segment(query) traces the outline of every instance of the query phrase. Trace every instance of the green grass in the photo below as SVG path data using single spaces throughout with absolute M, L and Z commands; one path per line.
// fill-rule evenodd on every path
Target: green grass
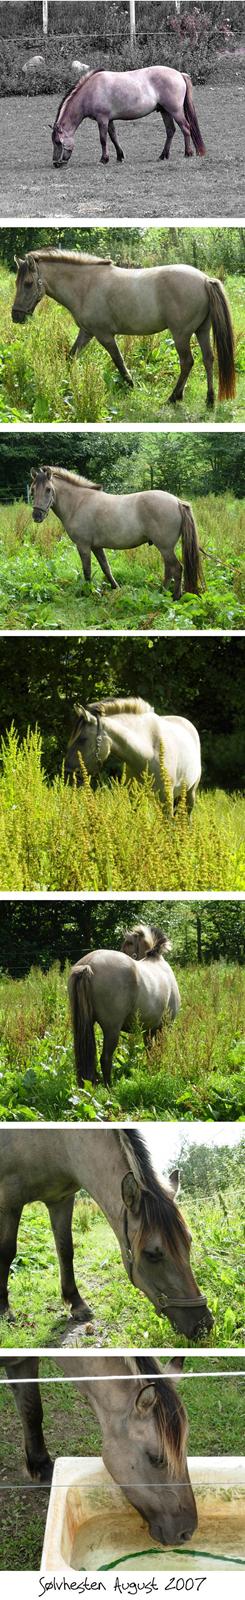
M 41 761 L 41 742 L 38 732 L 28 735 L 20 746 L 13 727 L 2 747 L 2 774 L 0 780 L 0 890 L 105 890 L 196 890 L 243 890 L 245 886 L 245 863 L 244 798 L 238 794 L 227 795 L 222 789 L 200 793 L 190 823 L 183 795 L 174 822 L 153 791 L 152 781 L 147 774 L 141 784 L 134 779 L 127 785 L 123 772 L 120 782 L 101 783 L 93 792 L 87 774 L 81 788 L 66 786 L 62 775 L 48 785 Z
M 244 504 L 233 495 L 217 496 L 210 494 L 191 499 L 201 544 L 208 553 L 208 559 L 204 561 L 206 593 L 199 597 L 184 595 L 179 603 L 173 602 L 172 594 L 162 590 L 163 563 L 158 552 L 151 547 L 141 546 L 138 551 L 112 552 L 112 569 L 120 588 L 113 593 L 103 581 L 96 560 L 92 557 L 92 584 L 85 586 L 79 556 L 56 517 L 49 514 L 41 528 L 34 524 L 30 508 L 21 501 L 0 508 L 0 552 L 1 574 L 0 603 L 0 628 L 87 628 L 163 628 L 167 629 L 240 628 L 245 626 L 245 527 Z
M 121 1257 L 120 1248 L 111 1228 L 93 1202 L 78 1198 L 75 1205 L 73 1230 L 75 1273 L 79 1288 L 94 1313 L 94 1342 L 102 1347 L 139 1347 L 185 1346 L 185 1336 L 173 1330 L 167 1318 L 159 1318 L 148 1300 L 135 1289 L 127 1279 Z M 200 1193 L 184 1194 L 183 1213 L 193 1236 L 191 1263 L 200 1289 L 206 1296 L 215 1319 L 211 1336 L 205 1332 L 199 1342 L 213 1347 L 231 1345 L 242 1347 L 245 1341 L 245 1307 L 241 1268 L 241 1261 L 244 1248 L 244 1198 L 242 1185 L 235 1193 L 232 1185 L 224 1194 L 213 1193 L 207 1199 Z M 16 1259 L 9 1278 L 11 1308 L 16 1317 L 16 1324 L 1 1319 L 1 1343 L 9 1347 L 32 1347 L 48 1344 L 59 1345 L 66 1330 L 71 1325 L 67 1309 L 62 1310 L 57 1258 L 47 1210 L 36 1203 L 25 1209 L 20 1224 Z M 84 1343 L 84 1331 L 82 1337 L 77 1326 L 77 1343 Z
M 49 1492 L 44 1488 L 33 1487 L 25 1481 L 22 1433 L 12 1394 L 4 1387 L 0 1387 L 1 1465 L 1 1495 L 0 1568 L 7 1570 L 39 1570 L 49 1496 Z M 217 1372 L 218 1362 L 208 1353 L 208 1359 L 186 1357 L 185 1372 L 193 1371 L 193 1377 L 180 1381 L 180 1393 L 187 1410 L 189 1425 L 188 1451 L 190 1455 L 206 1455 L 241 1454 L 243 1445 L 244 1380 L 236 1376 L 236 1367 L 242 1367 L 242 1358 L 220 1358 L 221 1369 L 233 1375 L 216 1378 L 196 1376 L 202 1369 Z M 99 1426 L 81 1390 L 72 1385 L 51 1386 L 42 1382 L 41 1392 L 44 1414 L 44 1431 L 47 1444 L 53 1459 L 58 1455 L 80 1455 L 101 1454 L 101 1436 Z M 40 1365 L 40 1378 L 59 1374 L 55 1360 L 44 1359 Z
M 119 377 L 109 358 L 94 340 L 83 356 L 70 362 L 68 357 L 75 335 L 75 324 L 69 313 L 53 301 L 44 300 L 26 325 L 19 328 L 11 323 L 11 312 L 15 288 L 15 279 L 2 264 L 0 270 L 0 310 L 1 378 L 0 417 L 2 422 L 21 420 L 35 421 L 126 422 L 168 421 L 185 422 L 206 421 L 206 379 L 200 351 L 195 338 L 192 342 L 195 356 L 194 366 L 186 387 L 184 400 L 174 406 L 167 401 L 179 369 L 178 358 L 169 332 L 139 338 L 125 337 L 120 340 L 120 347 L 134 379 L 134 389 L 130 390 Z M 244 420 L 245 410 L 244 335 L 244 285 L 242 277 L 231 275 L 225 281 L 234 324 L 236 347 L 237 390 L 235 400 L 216 402 L 213 418 L 218 422 L 238 422 Z
M 121 1034 L 115 1055 L 110 1091 L 104 1087 L 99 1064 L 102 1041 L 100 1029 L 96 1027 L 98 1070 L 98 1082 L 95 1090 L 79 1090 L 76 1082 L 67 991 L 68 970 L 62 974 L 57 963 L 45 976 L 38 968 L 33 968 L 27 977 L 19 981 L 1 976 L 0 985 L 0 1120 L 22 1121 L 35 1119 L 75 1121 L 80 1120 L 158 1120 L 238 1120 L 245 1114 L 245 972 L 241 966 L 216 962 L 207 966 L 177 969 L 181 996 L 181 1010 L 173 1026 L 166 1021 L 163 1031 L 147 1050 L 140 1026 L 137 1022 L 130 1035 Z

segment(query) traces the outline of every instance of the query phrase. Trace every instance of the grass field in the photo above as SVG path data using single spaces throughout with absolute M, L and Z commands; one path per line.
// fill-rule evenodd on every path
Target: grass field
M 21 1425 L 18 1420 L 13 1397 L 7 1388 L 0 1386 L 1 1463 L 1 1499 L 0 1564 L 1 1570 L 36 1570 L 40 1567 L 41 1554 L 49 1496 L 48 1490 L 28 1484 L 25 1476 Z M 180 1393 L 187 1410 L 189 1426 L 188 1451 L 189 1455 L 204 1454 L 241 1454 L 243 1433 L 244 1379 L 236 1376 L 236 1369 L 243 1366 L 241 1357 L 221 1358 L 220 1365 L 227 1375 L 217 1378 L 196 1376 L 205 1368 L 209 1373 L 216 1372 L 218 1363 L 212 1355 L 208 1355 L 208 1360 L 187 1355 L 184 1370 L 194 1375 L 180 1382 Z M 47 1444 L 53 1459 L 58 1455 L 101 1454 L 101 1435 L 98 1423 L 81 1390 L 79 1399 L 76 1385 L 51 1386 L 42 1382 L 41 1392 L 44 1411 L 44 1431 Z M 59 1376 L 55 1360 L 44 1359 L 40 1364 L 40 1378 Z
M 46 975 L 34 967 L 27 977 L 17 981 L 2 975 L 0 982 L 0 1120 L 26 1121 L 39 1118 L 47 1120 L 123 1120 L 129 1117 L 134 1120 L 237 1120 L 245 1114 L 245 973 L 243 967 L 217 962 L 206 966 L 177 969 L 181 998 L 181 1010 L 174 1024 L 165 1023 L 163 1031 L 146 1051 L 140 1026 L 136 1024 L 131 1035 L 121 1034 L 115 1057 L 110 1092 L 104 1088 L 99 1066 L 102 1037 L 97 1027 L 98 1083 L 94 1091 L 88 1083 L 85 1091 L 79 1090 L 76 1082 L 67 991 L 68 970 L 61 974 L 58 964 Z
M 133 391 L 123 384 L 110 359 L 98 344 L 93 342 L 82 358 L 69 362 L 68 355 L 75 336 L 75 324 L 69 313 L 53 301 L 44 300 L 24 327 L 12 326 L 11 315 L 16 280 L 2 264 L 0 270 L 0 293 L 1 383 L 0 422 L 37 421 L 97 422 L 102 421 L 167 421 L 184 422 L 207 421 L 206 380 L 200 351 L 194 338 L 195 362 L 186 388 L 184 400 L 174 406 L 167 400 L 177 378 L 178 358 L 169 332 L 137 338 L 127 336 L 119 340 L 122 352 L 134 379 Z M 217 403 L 211 420 L 227 423 L 244 421 L 245 412 L 244 313 L 244 285 L 242 277 L 232 275 L 225 280 L 235 330 L 237 386 L 236 399 Z
M 0 628 L 95 629 L 162 628 L 166 629 L 241 628 L 245 626 L 245 519 L 244 502 L 231 495 L 210 495 L 192 498 L 192 506 L 201 544 L 208 553 L 204 564 L 206 592 L 199 597 L 185 594 L 179 603 L 173 602 L 172 593 L 162 590 L 163 565 L 160 555 L 153 547 L 143 546 L 136 551 L 112 552 L 112 569 L 120 588 L 113 592 L 103 580 L 96 559 L 92 557 L 92 583 L 85 585 L 80 558 L 57 518 L 50 514 L 41 527 L 33 522 L 31 509 L 21 501 L 0 508 Z
M 190 823 L 184 795 L 179 804 L 174 822 L 153 792 L 152 781 L 147 775 L 141 784 L 134 780 L 126 784 L 124 771 L 121 779 L 102 784 L 93 791 L 86 774 L 81 788 L 66 786 L 62 775 L 48 785 L 42 765 L 41 744 L 38 732 L 28 735 L 20 746 L 13 727 L 2 747 L 2 772 L 0 780 L 0 890 L 31 890 L 144 890 L 243 890 L 245 886 L 245 835 L 244 826 L 245 804 L 241 794 L 226 794 L 222 789 L 200 793 Z
M 111 1228 L 93 1201 L 78 1198 L 75 1204 L 73 1234 L 75 1250 L 74 1268 L 78 1286 L 94 1315 L 94 1343 L 102 1347 L 180 1347 L 185 1345 L 185 1335 L 174 1331 L 166 1317 L 159 1319 L 148 1299 L 136 1290 L 128 1280 L 122 1262 L 120 1248 Z M 245 1307 L 241 1268 L 241 1259 L 244 1241 L 244 1197 L 242 1184 L 234 1189 L 232 1184 L 223 1194 L 213 1193 L 206 1198 L 202 1193 L 185 1194 L 182 1203 L 183 1214 L 192 1234 L 191 1264 L 200 1290 L 205 1294 L 214 1316 L 214 1325 L 210 1335 L 205 1331 L 198 1343 L 214 1347 L 228 1345 L 243 1347 L 245 1339 Z M 1 1342 L 6 1348 L 59 1345 L 65 1333 L 75 1328 L 68 1309 L 62 1309 L 57 1257 L 47 1211 L 43 1206 L 35 1204 L 24 1209 L 18 1235 L 17 1255 L 9 1276 L 10 1303 L 17 1320 L 12 1324 L 4 1318 L 0 1321 Z M 77 1344 L 84 1343 L 84 1335 L 75 1324 Z

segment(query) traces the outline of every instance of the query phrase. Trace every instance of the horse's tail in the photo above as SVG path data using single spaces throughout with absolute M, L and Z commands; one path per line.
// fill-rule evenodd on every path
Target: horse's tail
M 219 279 L 206 277 L 205 282 L 209 301 L 214 343 L 217 353 L 219 377 L 219 400 L 233 398 L 236 391 L 236 383 L 234 351 L 234 334 L 229 304 L 222 284 Z
M 74 968 L 70 975 L 68 985 L 73 1028 L 74 1047 L 76 1071 L 78 1083 L 80 1087 L 86 1079 L 94 1083 L 96 1078 L 96 1050 L 94 1030 L 94 1020 L 91 985 L 92 975 L 92 969 L 88 964 Z
M 203 156 L 206 154 L 206 149 L 204 144 L 199 126 L 194 103 L 191 78 L 186 74 L 182 72 L 182 77 L 184 78 L 186 85 L 186 90 L 183 110 L 189 124 L 190 132 L 194 146 L 198 155 Z
M 197 595 L 205 589 L 205 584 L 201 559 L 199 540 L 194 517 L 190 504 L 180 501 L 181 523 L 182 555 L 184 570 L 184 586 L 186 591 Z

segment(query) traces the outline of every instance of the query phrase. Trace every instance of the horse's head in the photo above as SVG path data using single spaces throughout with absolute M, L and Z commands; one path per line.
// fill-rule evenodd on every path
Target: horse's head
M 96 776 L 110 753 L 110 740 L 104 728 L 100 717 L 78 705 L 75 709 L 75 721 L 67 749 L 65 761 L 65 777 L 68 781 L 75 774 L 78 785 L 82 783 L 82 771 L 80 757 L 85 765 L 87 771 L 90 776 Z
M 53 165 L 57 168 L 69 162 L 73 151 L 74 141 L 74 134 L 70 127 L 66 129 L 62 124 L 58 116 L 52 130 L 53 158 Z
M 136 960 L 140 960 L 158 954 L 164 954 L 170 951 L 172 947 L 171 942 L 165 932 L 161 929 L 153 925 L 147 925 L 144 923 L 139 923 L 129 930 L 126 930 L 121 948 L 123 952 Z
M 189 1540 L 197 1525 L 197 1512 L 189 1477 L 186 1455 L 187 1431 L 187 1419 L 183 1404 L 175 1389 L 174 1380 L 181 1370 L 181 1358 L 169 1363 L 166 1373 L 162 1374 L 159 1363 L 151 1358 L 131 1359 L 129 1365 L 136 1378 L 117 1383 L 117 1404 L 110 1409 L 103 1427 L 103 1459 L 114 1480 L 121 1485 L 127 1498 L 147 1521 L 152 1539 L 163 1545 L 174 1545 Z M 150 1379 L 140 1375 L 140 1368 L 151 1374 Z
M 31 472 L 31 495 L 33 503 L 32 510 L 33 518 L 35 522 L 41 523 L 44 519 L 54 503 L 55 493 L 54 485 L 52 481 L 52 471 L 50 467 L 40 467 L 39 469 Z
M 24 323 L 27 317 L 32 315 L 33 311 L 45 292 L 38 262 L 33 255 L 28 255 L 22 260 L 15 257 L 15 264 L 17 269 L 16 288 L 15 298 L 12 309 L 12 321 L 19 323 Z
M 167 1316 L 172 1326 L 188 1338 L 197 1340 L 200 1334 L 212 1329 L 213 1319 L 205 1298 L 199 1290 L 190 1265 L 191 1236 L 180 1212 L 175 1203 L 178 1189 L 179 1176 L 178 1169 L 174 1169 L 165 1187 L 152 1169 L 150 1159 L 142 1141 L 142 1152 L 138 1154 L 131 1136 L 121 1134 L 121 1146 L 127 1154 L 130 1169 L 123 1178 L 121 1188 L 123 1204 L 121 1247 L 125 1267 L 134 1286 L 141 1290 L 152 1302 L 159 1316 Z

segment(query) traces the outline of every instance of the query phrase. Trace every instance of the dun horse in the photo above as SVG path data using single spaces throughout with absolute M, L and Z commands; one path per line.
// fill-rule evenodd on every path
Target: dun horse
M 165 126 L 167 137 L 159 159 L 168 160 L 176 123 L 183 132 L 186 158 L 193 156 L 192 141 L 198 156 L 205 156 L 205 146 L 201 135 L 194 104 L 191 78 L 185 74 L 165 66 L 152 66 L 123 72 L 93 70 L 82 77 L 60 103 L 52 132 L 53 152 L 53 162 L 56 167 L 68 162 L 72 154 L 76 129 L 86 117 L 95 120 L 98 125 L 102 152 L 101 163 L 108 163 L 107 134 L 115 148 L 118 162 L 123 162 L 124 154 L 117 137 L 114 119 L 128 121 L 144 117 L 155 111 L 160 112 Z
M 99 1024 L 103 1033 L 103 1048 L 101 1058 L 101 1066 L 105 1084 L 110 1084 L 114 1052 L 117 1046 L 121 1029 L 129 1033 L 138 1014 L 146 1037 L 153 1037 L 162 1026 L 163 1018 L 166 1013 L 174 1021 L 180 1006 L 180 994 L 173 971 L 164 957 L 165 952 L 171 950 L 171 944 L 164 932 L 159 928 L 139 924 L 125 934 L 121 952 L 105 949 L 97 950 L 85 956 L 73 967 L 69 980 L 69 989 L 73 1026 L 75 1060 L 78 1081 L 81 1085 L 86 1078 L 96 1083 L 96 1047 L 94 1029 L 95 1021 Z
M 75 773 L 78 783 L 82 782 L 82 762 L 91 776 L 97 777 L 110 756 L 122 765 L 126 763 L 130 773 L 138 778 L 148 769 L 153 778 L 154 786 L 164 805 L 166 801 L 172 814 L 185 787 L 188 812 L 192 811 L 201 774 L 201 756 L 199 735 L 194 725 L 184 717 L 172 715 L 158 716 L 151 706 L 140 698 L 125 698 L 93 703 L 87 708 L 80 706 L 74 709 L 76 719 L 66 754 L 65 775 L 69 780 Z
M 82 1188 L 86 1189 L 107 1217 L 119 1242 L 123 1263 L 133 1285 L 147 1295 L 160 1316 L 166 1315 L 174 1325 L 189 1337 L 197 1338 L 201 1328 L 211 1329 L 213 1320 L 205 1299 L 198 1289 L 190 1265 L 190 1236 L 173 1197 L 178 1189 L 178 1174 L 172 1173 L 167 1188 L 157 1177 L 147 1147 L 138 1130 L 63 1128 L 37 1128 L 19 1127 L 0 1131 L 0 1315 L 8 1314 L 8 1279 L 10 1267 L 15 1255 L 19 1222 L 24 1205 L 38 1200 L 47 1204 L 60 1264 L 62 1294 L 77 1321 L 90 1330 L 91 1312 L 78 1291 L 73 1269 L 72 1218 L 75 1194 Z
M 79 327 L 78 336 L 70 352 L 72 356 L 86 347 L 94 336 L 110 356 L 121 375 L 132 387 L 133 381 L 116 340 L 116 335 L 148 335 L 170 329 L 180 361 L 180 373 L 170 397 L 172 402 L 182 399 L 186 381 L 193 365 L 190 338 L 195 332 L 202 354 L 208 382 L 207 403 L 212 407 L 214 403 L 213 368 L 214 359 L 210 337 L 211 326 L 218 357 L 219 381 L 219 399 L 231 398 L 235 392 L 235 374 L 233 328 L 228 302 L 221 282 L 186 264 L 144 268 L 115 266 L 110 259 L 51 249 L 42 249 L 29 254 L 22 260 L 16 260 L 17 270 L 16 294 L 12 310 L 12 321 L 23 324 L 46 294 L 68 309 Z
M 104 546 L 114 549 L 131 549 L 147 543 L 156 547 L 162 556 L 164 571 L 164 588 L 173 580 L 175 600 L 181 597 L 183 581 L 185 590 L 198 594 L 204 587 L 198 536 L 191 506 L 172 495 L 160 490 L 147 490 L 121 495 L 106 493 L 96 484 L 60 467 L 44 466 L 32 472 L 33 519 L 40 524 L 51 509 L 61 521 L 70 538 L 79 551 L 85 580 L 91 581 L 91 558 L 92 552 L 113 589 L 119 588 L 105 554 Z M 182 544 L 182 564 L 175 554 L 175 547 L 181 537 Z
M 148 1524 L 151 1537 L 162 1545 L 185 1543 L 197 1527 L 197 1512 L 189 1477 L 186 1455 L 188 1426 L 186 1412 L 174 1385 L 183 1365 L 183 1358 L 173 1358 L 163 1371 L 157 1359 L 148 1356 L 118 1357 L 100 1355 L 95 1358 L 67 1356 L 56 1358 L 56 1364 L 67 1379 L 73 1379 L 77 1385 L 77 1403 L 84 1394 L 101 1428 L 103 1461 L 114 1482 L 120 1485 L 129 1503 L 135 1507 Z M 43 1414 L 38 1378 L 38 1357 L 7 1357 L 4 1363 L 7 1377 L 11 1385 L 23 1427 L 27 1473 L 33 1482 L 50 1483 L 52 1476 L 52 1462 L 43 1433 Z M 70 1440 L 68 1433 L 67 1454 Z

